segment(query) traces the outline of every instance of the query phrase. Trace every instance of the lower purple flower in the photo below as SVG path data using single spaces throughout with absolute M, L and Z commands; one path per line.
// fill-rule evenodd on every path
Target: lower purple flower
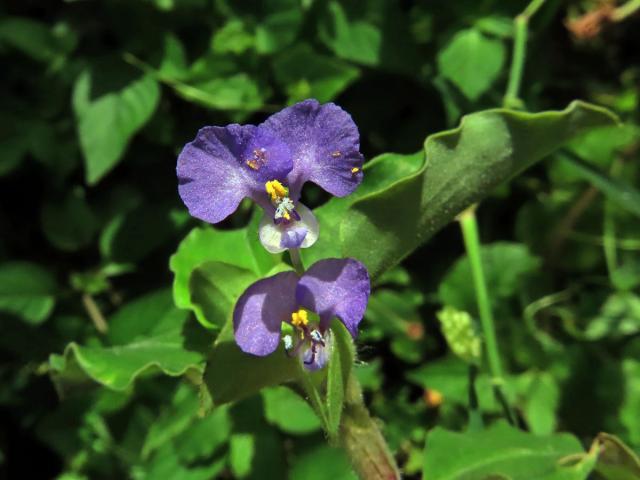
M 298 355 L 309 370 L 316 370 L 326 365 L 331 347 L 331 338 L 328 331 L 332 317 L 336 317 L 342 322 L 353 337 L 357 337 L 357 328 L 365 312 L 370 292 L 370 282 L 368 273 L 364 265 L 353 259 L 326 259 L 317 262 L 300 277 L 294 272 L 285 272 L 257 281 L 245 290 L 236 304 L 233 316 L 235 341 L 244 352 L 259 356 L 269 355 L 276 350 L 280 341 L 283 324 L 287 324 L 291 333 L 284 336 L 285 347 L 290 354 Z

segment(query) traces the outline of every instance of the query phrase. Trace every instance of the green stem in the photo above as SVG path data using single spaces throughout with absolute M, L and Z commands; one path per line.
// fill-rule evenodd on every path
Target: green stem
M 625 4 L 615 9 L 611 16 L 613 20 L 617 22 L 622 20 L 637 12 L 640 8 L 640 0 L 630 0 Z
M 497 400 L 502 406 L 508 420 L 513 424 L 514 418 L 502 389 L 504 382 L 502 366 L 500 357 L 490 299 L 483 270 L 480 247 L 480 243 L 474 205 L 459 215 L 458 220 L 461 226 L 465 247 L 470 264 L 483 335 L 485 342 L 488 363 L 494 394 Z
M 391 480 L 400 479 L 400 472 L 375 420 L 371 417 L 367 408 L 364 404 L 361 388 L 355 376 L 351 373 L 345 393 L 345 401 L 339 435 L 341 444 L 348 456 L 355 471 L 361 480 Z
M 302 275 L 305 271 L 305 269 L 301 259 L 299 250 L 298 248 L 288 249 L 290 258 L 292 265 L 298 274 L 298 275 Z
M 513 53 L 507 89 L 503 101 L 503 106 L 509 108 L 523 108 L 523 103 L 519 96 L 526 55 L 526 49 L 528 34 L 528 24 L 530 19 L 540 8 L 544 4 L 545 0 L 532 0 L 522 13 L 516 16 L 514 20 L 514 44 Z

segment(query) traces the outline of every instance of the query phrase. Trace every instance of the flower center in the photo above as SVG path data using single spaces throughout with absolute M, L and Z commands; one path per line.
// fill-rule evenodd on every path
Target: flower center
M 296 220 L 300 220 L 300 215 L 296 212 L 294 203 L 289 197 L 289 189 L 276 179 L 265 182 L 265 189 L 270 198 L 272 203 L 276 208 L 274 216 L 274 223 L 278 224 L 282 222 L 288 223 L 292 221 L 292 218 Z
M 309 324 L 308 316 L 308 312 L 302 308 L 297 311 L 291 314 L 291 324 L 295 327 L 300 328 Z
M 283 337 L 283 341 L 286 351 L 291 355 L 299 355 L 307 368 L 314 370 L 323 366 L 326 361 L 326 356 L 324 350 L 326 346 L 326 340 L 325 335 L 317 328 L 318 316 L 300 307 L 299 309 L 291 314 L 291 318 L 290 325 L 283 324 L 283 332 L 287 332 Z

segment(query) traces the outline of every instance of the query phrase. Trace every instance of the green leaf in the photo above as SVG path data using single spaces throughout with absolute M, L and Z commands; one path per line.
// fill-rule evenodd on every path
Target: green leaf
M 199 375 L 203 372 L 204 357 L 203 352 L 208 341 L 207 335 L 202 336 L 202 331 L 191 330 L 198 324 L 189 323 L 187 314 L 176 309 L 171 305 L 169 291 L 161 291 L 144 296 L 124 307 L 112 317 L 114 342 L 124 342 L 113 346 L 80 345 L 75 342 L 69 344 L 62 355 L 51 355 L 49 363 L 54 376 L 63 379 L 76 376 L 79 370 L 95 381 L 115 390 L 125 390 L 141 375 L 157 371 L 172 376 L 179 376 L 191 371 Z M 126 337 L 131 337 L 125 344 Z
M 471 480 L 488 478 L 492 475 L 516 479 L 535 478 L 541 480 L 586 480 L 588 472 L 584 473 L 580 465 L 562 465 L 561 460 L 566 457 L 583 453 L 583 448 L 576 438 L 568 434 L 557 434 L 550 436 L 538 436 L 520 431 L 503 423 L 499 423 L 483 431 L 460 433 L 448 431 L 436 426 L 428 435 L 426 442 L 423 477 L 432 480 Z
M 380 29 L 368 22 L 359 20 L 351 21 L 347 16 L 343 8 L 339 2 L 331 1 L 328 6 L 331 18 L 329 30 L 331 33 L 325 32 L 322 38 L 338 57 L 353 61 L 370 66 L 377 65 L 380 61 L 382 41 L 382 35 Z
M 214 33 L 212 40 L 212 48 L 214 52 L 223 54 L 226 53 L 240 54 L 250 48 L 254 45 L 254 39 L 252 35 L 246 31 L 244 23 L 238 19 L 231 19 L 218 30 Z
M 232 325 L 230 321 L 221 332 L 208 359 L 204 375 L 204 382 L 215 404 L 219 405 L 245 398 L 260 391 L 264 387 L 279 385 L 297 379 L 299 375 L 298 357 L 289 357 L 282 347 L 266 357 L 254 356 L 241 351 L 235 342 Z
M 321 234 L 313 247 L 301 251 L 306 266 L 324 258 L 339 257 L 343 256 L 341 252 L 340 237 L 340 219 L 346 215 L 349 207 L 358 199 L 381 192 L 403 179 L 417 172 L 424 162 L 424 155 L 422 151 L 411 155 L 391 154 L 383 154 L 364 164 L 364 181 L 353 194 L 340 198 L 334 198 L 314 211 L 322 230 Z
M 301 25 L 302 25 L 303 17 L 299 2 L 292 0 L 278 0 L 271 2 L 262 2 L 262 4 L 269 12 L 257 25 L 255 31 L 255 39 L 256 51 L 261 54 L 270 54 L 278 52 L 292 43 L 296 38 Z
M 191 306 L 201 324 L 210 327 L 222 328 L 231 317 L 231 313 L 235 303 L 245 289 L 258 279 L 255 273 L 247 269 L 221 262 L 214 261 L 203 263 L 192 272 L 189 284 L 189 289 L 191 293 Z
M 356 480 L 357 477 L 350 467 L 348 459 L 343 450 L 324 445 L 320 445 L 307 451 L 296 457 L 291 469 L 289 476 L 290 480 Z
M 62 202 L 45 204 L 42 213 L 41 221 L 43 230 L 49 241 L 60 250 L 71 251 L 77 250 L 90 244 L 98 228 L 98 219 L 84 198 L 84 192 L 80 189 L 73 189 Z
M 519 292 L 524 279 L 541 265 L 539 259 L 530 253 L 525 245 L 507 242 L 497 242 L 481 247 L 481 257 L 488 289 L 492 297 L 497 300 L 509 298 Z M 468 257 L 464 256 L 456 262 L 443 279 L 438 289 L 438 297 L 443 304 L 465 311 L 477 312 L 476 300 L 473 286 L 469 280 L 471 276 L 471 269 Z
M 21 51 L 35 60 L 43 62 L 50 62 L 63 59 L 75 46 L 77 42 L 76 34 L 61 24 L 58 28 L 52 28 L 48 25 L 29 18 L 19 17 L 5 17 L 0 22 L 0 44 L 7 44 Z
M 30 324 L 37 325 L 46 320 L 53 310 L 55 303 L 55 293 L 57 289 L 54 277 L 48 271 L 36 264 L 22 261 L 0 263 L 0 311 L 8 312 L 17 315 Z
M 624 388 L 625 394 L 624 399 L 619 411 L 620 421 L 628 432 L 628 440 L 635 445 L 640 445 L 640 360 L 633 358 L 625 358 L 622 362 L 622 370 L 625 382 Z
M 343 214 L 340 230 L 343 256 L 356 258 L 365 263 L 374 278 L 396 264 L 467 207 L 485 197 L 491 190 L 541 159 L 567 141 L 590 128 L 615 123 L 617 118 L 605 109 L 581 102 L 574 102 L 564 111 L 536 113 L 528 113 L 497 109 L 474 113 L 464 117 L 459 128 L 429 136 L 425 143 L 426 161 L 417 173 L 394 183 L 383 191 L 361 197 Z
M 209 261 L 225 262 L 229 264 L 254 273 L 256 277 L 265 275 L 279 260 L 279 256 L 270 255 L 259 242 L 257 237 L 256 220 L 245 229 L 223 231 L 214 229 L 210 227 L 201 227 L 193 229 L 180 244 L 176 252 L 170 259 L 170 269 L 175 275 L 173 283 L 173 295 L 175 303 L 179 308 L 189 309 L 197 313 L 199 321 L 206 321 L 203 325 L 210 327 L 212 323 L 203 318 L 202 306 L 196 306 L 192 301 L 192 295 L 189 289 L 189 284 L 192 273 L 199 265 Z M 204 301 L 201 295 L 197 293 L 198 301 Z
M 329 360 L 327 376 L 326 398 L 327 432 L 330 438 L 335 437 L 338 433 L 347 385 L 354 361 L 354 351 L 353 342 L 349 333 L 341 322 L 334 320 L 331 330 L 332 334 L 333 346 Z
M 592 340 L 598 340 L 604 337 L 619 338 L 626 336 L 635 334 L 640 331 L 640 297 L 628 292 L 620 292 L 610 295 L 602 306 L 598 315 L 594 318 L 590 320 L 584 332 L 585 338 Z
M 85 177 L 88 184 L 95 185 L 120 161 L 133 135 L 148 122 L 157 107 L 160 96 L 160 90 L 156 81 L 151 76 L 146 75 L 130 83 L 120 91 L 109 93 L 93 101 L 88 98 L 92 78 L 88 72 L 84 72 L 77 78 L 74 94 L 74 107 L 78 123 L 78 133 L 85 160 Z
M 595 449 L 598 453 L 598 457 L 596 467 L 596 472 L 605 480 L 637 480 L 640 476 L 640 460 L 637 455 L 616 436 L 605 433 L 599 433 L 594 442 Z
M 230 438 L 230 448 L 229 459 L 232 472 L 235 478 L 244 478 L 251 472 L 252 466 L 252 461 L 254 456 L 255 438 L 252 434 L 244 433 L 233 433 Z
M 546 372 L 526 372 L 519 376 L 517 380 L 519 392 L 522 398 L 523 405 L 522 412 L 530 431 L 535 434 L 546 435 L 550 434 L 555 431 L 557 420 L 557 410 L 559 406 L 560 396 L 560 390 L 557 382 L 552 375 Z
M 300 44 L 283 52 L 274 60 L 273 65 L 276 80 L 287 93 L 289 98 L 289 104 L 308 98 L 314 98 L 323 103 L 332 100 L 350 84 L 358 78 L 359 74 L 358 68 L 349 65 L 341 61 L 331 57 L 315 53 L 308 44 Z
M 575 156 L 561 153 L 560 157 L 562 162 L 569 165 L 574 174 L 588 181 L 602 192 L 620 207 L 639 217 L 640 217 L 640 191 L 626 182 L 613 178 Z
M 505 59 L 505 47 L 501 41 L 490 39 L 475 29 L 469 29 L 458 32 L 443 50 L 439 52 L 437 60 L 439 72 L 458 87 L 466 97 L 473 101 L 477 100 L 481 95 L 489 89 L 500 73 L 503 67 Z
M 297 394 L 287 387 L 281 386 L 263 389 L 261 393 L 264 401 L 264 408 L 265 418 L 271 423 L 275 425 L 283 431 L 290 434 L 299 435 L 309 434 L 318 430 L 321 426 L 320 421 L 310 406 Z

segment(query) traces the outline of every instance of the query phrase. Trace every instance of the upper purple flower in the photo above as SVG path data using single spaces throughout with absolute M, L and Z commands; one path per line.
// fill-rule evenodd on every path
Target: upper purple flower
M 275 351 L 280 341 L 283 321 L 296 332 L 283 338 L 288 351 L 298 354 L 303 360 L 306 367 L 311 370 L 322 368 L 326 362 L 330 348 L 331 337 L 327 332 L 332 318 L 336 317 L 342 322 L 353 337 L 357 336 L 358 325 L 364 315 L 370 292 L 370 282 L 368 273 L 364 265 L 353 259 L 326 259 L 317 262 L 299 278 L 296 273 L 288 271 L 257 281 L 245 290 L 236 304 L 233 315 L 235 341 L 244 352 L 263 357 Z
M 178 158 L 177 171 L 180 195 L 192 216 L 211 223 L 220 222 L 235 211 L 243 198 L 250 197 L 265 210 L 265 215 L 260 227 L 260 239 L 269 251 L 276 253 L 289 248 L 310 247 L 318 237 L 318 224 L 310 210 L 299 202 L 302 186 L 307 181 L 312 181 L 333 195 L 341 197 L 352 193 L 362 180 L 363 157 L 359 151 L 359 132 L 350 115 L 333 103 L 321 105 L 315 100 L 305 100 L 271 116 L 259 126 L 231 124 L 225 127 L 204 127 L 198 133 L 195 140 L 186 145 Z

